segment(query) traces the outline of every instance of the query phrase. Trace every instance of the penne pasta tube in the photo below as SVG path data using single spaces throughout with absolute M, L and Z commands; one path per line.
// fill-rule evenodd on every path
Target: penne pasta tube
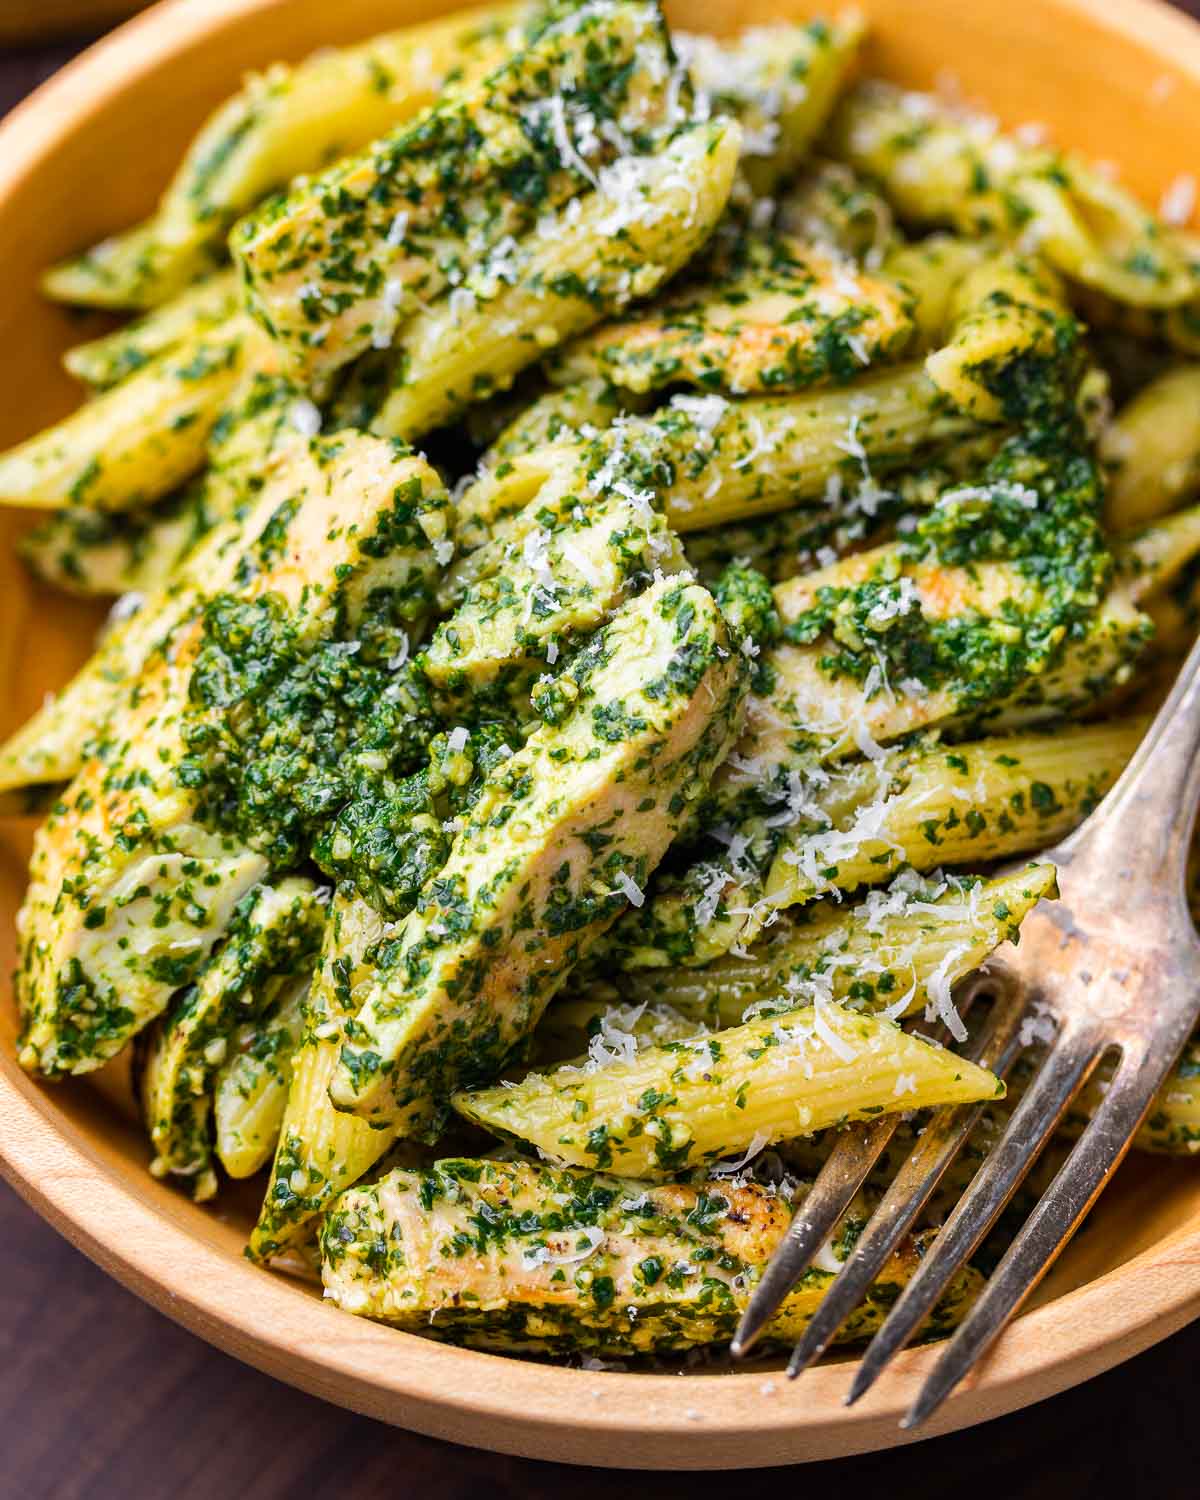
M 1134 1149 L 1152 1154 L 1192 1157 L 1200 1150 L 1200 1038 L 1193 1034 L 1180 1059 L 1159 1090 L 1133 1140 Z M 1072 1140 L 1082 1133 L 1102 1102 L 1111 1082 L 1113 1067 L 1110 1059 L 1102 1059 L 1070 1106 L 1059 1127 L 1059 1137 Z M 1044 1056 L 1042 1048 L 1035 1048 L 1017 1060 L 1009 1076 L 1010 1095 L 1004 1106 L 1006 1111 L 1018 1105 Z
M 120 384 L 96 397 L 60 422 L 0 456 L 0 504 L 48 509 L 72 506 L 123 512 L 149 506 L 192 477 L 203 465 L 209 437 L 249 361 L 257 359 L 262 346 L 262 336 L 239 317 L 155 359 Z
M 671 962 L 665 952 L 630 953 L 620 979 L 597 978 L 582 999 L 558 1001 L 548 1012 L 538 1036 L 548 1030 L 560 1048 L 569 1034 L 576 1043 L 564 1056 L 585 1052 L 589 1023 L 607 1004 L 668 1006 L 692 1022 L 716 1029 L 741 1023 L 748 1008 L 787 1008 L 789 996 L 828 986 L 828 997 L 849 1005 L 893 1014 L 899 1001 L 907 997 L 901 1017 L 929 1004 L 931 988 L 944 994 L 1003 942 L 1015 938 L 1020 921 L 1038 900 L 1056 892 L 1055 870 L 1051 864 L 1034 864 L 1018 871 L 984 880 L 940 876 L 924 881 L 909 873 L 898 876 L 888 888 L 870 892 L 862 902 L 849 906 L 840 900 L 818 902 L 779 918 L 752 948 L 696 968 Z
M 682 872 L 657 878 L 642 908 L 626 915 L 607 937 L 596 961 L 625 971 L 680 966 L 696 970 L 730 953 L 741 953 L 787 909 L 835 892 L 881 884 L 908 865 L 921 872 L 1046 849 L 1080 822 L 1120 774 L 1144 731 L 1145 720 L 1129 719 L 1048 734 L 998 736 L 964 745 L 945 746 L 919 742 L 878 756 L 830 765 L 798 762 L 773 795 L 774 812 L 716 829 L 728 846 L 696 857 Z
M 76 507 L 58 511 L 20 539 L 19 550 L 24 560 L 39 577 L 67 592 L 88 597 L 154 594 L 166 587 L 186 556 L 213 524 L 207 481 L 202 477 L 148 510 L 132 512 L 105 512 Z
M 253 1176 L 271 1161 L 278 1142 L 291 1082 L 294 1058 L 301 1041 L 311 981 L 307 977 L 286 988 L 265 1020 L 240 1024 L 229 1041 L 227 1058 L 219 1067 L 214 1084 L 213 1099 L 214 1150 L 224 1170 L 234 1180 Z
M 489 266 L 408 322 L 397 337 L 397 378 L 370 427 L 376 434 L 414 439 L 459 414 L 471 403 L 508 388 L 517 374 L 551 348 L 626 305 L 632 298 L 651 294 L 693 256 L 714 228 L 727 201 L 737 161 L 740 133 L 733 123 L 719 120 L 684 131 L 653 156 L 625 158 L 600 174 L 598 190 L 580 198 L 506 253 L 502 274 Z
M 1160 1090 L 1133 1143 L 1137 1149 L 1157 1154 L 1193 1156 L 1200 1148 L 1200 1041 L 1194 1035 L 1185 1048 L 1182 1056 Z M 1089 1117 L 1099 1105 L 1104 1078 L 1103 1066 L 1085 1088 L 1078 1102 Z
M 689 1040 L 648 1047 L 632 1059 L 612 1061 L 598 1067 L 564 1065 L 546 1074 L 531 1073 L 519 1082 L 454 1095 L 454 1107 L 462 1116 L 499 1134 L 531 1144 L 552 1161 L 655 1181 L 794 1136 L 891 1111 L 1003 1097 L 1003 1085 L 991 1073 L 882 1019 L 821 1002 Z
M 1100 436 L 1099 452 L 1108 476 L 1105 519 L 1110 530 L 1125 531 L 1160 519 L 1200 487 L 1200 365 L 1187 364 L 1171 370 L 1151 381 L 1118 412 Z
M 779 194 L 774 224 L 782 234 L 825 247 L 862 264 L 869 270 L 879 269 L 888 253 L 897 248 L 898 237 L 890 204 L 874 185 L 844 163 L 821 158 L 810 159 Z
M 328 1094 L 345 1025 L 353 1016 L 373 975 L 372 958 L 386 931 L 385 921 L 361 898 L 339 890 L 333 898 L 312 988 L 302 1040 L 292 1060 L 291 1078 L 267 1191 L 246 1253 L 265 1263 L 309 1240 L 314 1218 L 328 1209 L 338 1194 L 357 1180 L 386 1153 L 397 1135 L 395 1130 L 375 1129 L 361 1118 L 334 1110 Z
M 1200 298 L 1194 297 L 1178 305 L 1165 308 L 1151 308 L 1128 305 L 1103 292 L 1092 288 L 1073 288 L 1075 301 L 1090 327 L 1137 341 L 1136 350 L 1142 360 L 1160 361 L 1173 350 L 1191 359 L 1200 357 Z M 1200 276 L 1200 237 L 1179 231 L 1176 237 L 1194 273 Z
M 964 863 L 980 863 L 1050 846 L 1071 831 L 1098 803 L 1130 758 L 1145 729 L 1144 720 L 1134 719 L 1060 730 L 1054 733 L 994 737 L 961 745 L 891 752 L 874 765 L 874 777 L 863 776 L 864 798 L 852 817 L 822 833 L 788 830 L 774 857 L 757 920 L 764 921 L 769 913 L 833 890 L 851 890 L 862 884 L 876 884 L 905 864 L 919 870 Z M 874 793 L 864 790 L 874 780 Z
M 910 296 L 918 349 L 922 352 L 937 350 L 953 333 L 964 279 L 996 254 L 994 246 L 987 241 L 948 234 L 934 233 L 912 244 L 898 244 L 888 251 L 881 264 L 881 273 L 902 287 Z
M 130 377 L 155 358 L 185 343 L 193 343 L 202 333 L 228 322 L 239 310 L 239 291 L 236 277 L 231 269 L 203 278 L 151 312 L 102 337 L 69 349 L 62 359 L 68 372 L 95 390 L 105 390 Z
M 862 15 L 851 8 L 831 22 L 816 19 L 806 25 L 782 24 L 755 26 L 730 39 L 717 39 L 676 29 L 672 33 L 673 44 L 689 72 L 699 103 L 713 114 L 731 115 L 741 125 L 746 140 L 741 168 L 748 204 L 768 196 L 801 165 L 830 115 L 857 60 L 866 30 Z
M 1180 239 L 1154 219 L 1127 191 L 1078 159 L 997 134 L 993 123 L 937 103 L 931 96 L 908 93 L 894 85 L 874 82 L 851 90 L 835 113 L 826 142 L 832 154 L 880 184 L 903 220 L 916 225 L 947 225 L 969 234 L 992 233 L 1015 241 L 1072 280 L 1137 308 L 1172 309 L 1197 297 L 1197 274 Z
M 222 514 L 161 587 L 118 607 L 95 652 L 73 678 L 0 748 L 0 791 L 70 780 L 81 769 L 90 746 L 125 699 L 132 684 L 156 651 L 166 646 L 180 626 L 197 612 L 206 597 L 229 586 L 246 550 L 256 544 L 287 495 L 287 457 L 299 439 L 282 417 L 292 389 L 285 384 L 255 379 L 242 403 L 232 407 L 230 424 L 210 450 L 211 467 L 205 481 L 205 519 Z M 172 521 L 167 518 L 146 545 L 173 547 L 178 536 Z
M 311 881 L 293 876 L 273 886 L 257 886 L 236 906 L 223 944 L 199 972 L 195 984 L 185 988 L 151 1034 L 140 1082 L 144 1118 L 156 1153 L 149 1169 L 154 1176 L 178 1176 L 188 1180 L 194 1200 L 203 1201 L 215 1195 L 218 1182 L 211 1161 L 213 1094 L 217 1070 L 226 1055 L 232 1033 L 241 1020 L 269 1007 L 287 981 L 313 965 L 324 921 L 324 908 Z
M 1132 603 L 1142 605 L 1162 596 L 1188 569 L 1200 552 L 1200 506 L 1193 506 L 1117 538 L 1113 546 L 1117 587 Z
M 950 307 L 951 325 L 947 342 L 927 357 L 925 367 L 930 379 L 960 409 L 982 421 L 999 421 L 1018 414 L 1007 409 L 1014 368 L 1058 361 L 1078 343 L 1080 330 L 1066 307 L 1061 286 L 1051 270 L 1009 253 L 994 255 L 967 271 L 951 296 Z
M 772 513 L 750 520 L 686 534 L 685 549 L 688 562 L 705 582 L 737 559 L 754 567 L 774 583 L 782 583 L 885 540 L 899 520 L 926 511 L 957 483 L 974 476 L 993 458 L 1004 440 L 1002 431 L 984 428 L 977 436 L 946 447 L 934 460 L 919 467 L 895 472 L 885 471 L 886 484 L 866 510 L 856 503 L 856 489 L 851 485 L 844 490 L 845 503 L 827 503 L 823 498 L 800 503 L 791 510 Z
M 116 308 L 152 308 L 164 303 L 225 259 L 225 235 L 236 218 L 299 173 L 322 169 L 332 156 L 355 150 L 434 102 L 445 83 L 476 77 L 499 63 L 535 12 L 525 5 L 498 5 L 479 9 L 383 35 L 354 47 L 324 51 L 293 67 L 280 64 L 247 79 L 241 91 L 215 111 L 198 133 L 151 219 L 50 270 L 42 281 L 45 293 L 58 301 Z
M 622 414 L 639 412 L 646 403 L 628 392 L 619 392 L 602 379 L 581 381 L 547 391 L 522 409 L 505 425 L 486 450 L 480 462 L 480 471 L 493 471 L 505 463 L 546 446 L 581 441 L 586 433 L 605 430 Z
M 918 364 L 866 376 L 847 389 L 729 401 L 718 395 L 678 396 L 634 433 L 651 450 L 656 463 L 670 463 L 670 477 L 657 479 L 662 507 L 671 527 L 684 534 L 791 509 L 800 501 L 854 492 L 865 510 L 884 499 L 878 474 L 936 452 L 978 430 L 972 419 L 954 411 Z M 467 536 L 483 533 L 523 507 L 562 462 L 562 443 L 509 459 L 481 475 L 460 497 L 460 519 Z

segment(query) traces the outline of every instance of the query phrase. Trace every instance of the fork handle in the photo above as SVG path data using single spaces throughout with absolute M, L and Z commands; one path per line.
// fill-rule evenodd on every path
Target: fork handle
M 1200 790 L 1200 642 L 1197 638 L 1167 698 L 1125 770 L 1096 811 L 1056 851 L 1063 864 L 1084 856 L 1102 861 L 1113 872 L 1112 896 L 1127 912 L 1130 904 L 1161 903 L 1166 891 L 1186 917 L 1183 887 Z M 1146 870 L 1159 872 L 1154 882 L 1145 881 Z

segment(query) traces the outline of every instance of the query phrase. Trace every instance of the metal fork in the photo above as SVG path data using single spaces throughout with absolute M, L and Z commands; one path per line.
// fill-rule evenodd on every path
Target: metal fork
M 1060 899 L 1041 903 L 1022 924 L 1019 946 L 1004 945 L 973 985 L 996 993 L 987 1028 L 971 1053 L 1003 1077 L 1031 1040 L 1026 1018 L 1046 1018 L 1054 1037 L 1007 1125 L 857 1367 L 846 1403 L 856 1401 L 918 1329 L 1008 1203 L 1072 1102 L 1106 1053 L 1118 1055 L 1113 1077 L 1096 1112 L 1006 1252 L 968 1316 L 950 1340 L 901 1425 L 912 1428 L 929 1416 L 979 1361 L 1059 1254 L 1115 1171 L 1200 1016 L 1200 944 L 1185 896 L 1186 869 L 1200 786 L 1200 640 L 1129 765 L 1096 811 L 1070 837 L 1045 854 L 1059 869 Z M 792 1353 L 788 1374 L 795 1377 L 824 1351 L 912 1224 L 978 1119 L 983 1106 L 957 1106 L 933 1114 Z M 746 1354 L 825 1242 L 894 1134 L 898 1117 L 887 1117 L 844 1130 L 751 1299 L 731 1347 L 735 1356 Z

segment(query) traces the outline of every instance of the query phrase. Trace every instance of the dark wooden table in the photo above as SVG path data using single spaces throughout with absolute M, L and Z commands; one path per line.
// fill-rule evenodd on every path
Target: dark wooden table
M 305 1396 L 219 1353 L 146 1306 L 87 1261 L 0 1183 L 0 1500 L 218 1500 L 252 1494 L 255 1500 L 375 1500 L 551 1500 L 652 1495 L 658 1500 L 703 1500 L 763 1485 L 785 1494 L 816 1484 L 825 1496 L 884 1497 L 888 1500 L 1070 1500 L 1118 1496 L 1123 1500 L 1196 1500 L 1200 1493 L 1200 1323 L 1106 1376 L 1025 1412 L 934 1442 L 820 1467 L 743 1476 L 714 1474 L 658 1475 L 575 1469 L 481 1453 L 397 1431 Z M 0 55 L 0 115 L 71 56 L 78 41 Z

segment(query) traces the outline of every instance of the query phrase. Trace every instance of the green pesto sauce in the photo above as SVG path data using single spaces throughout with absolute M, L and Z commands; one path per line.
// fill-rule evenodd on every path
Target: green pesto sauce
M 455 818 L 471 810 L 489 772 L 507 756 L 516 742 L 511 728 L 499 723 L 476 724 L 464 748 L 451 751 L 447 733 L 436 735 L 429 748 L 429 766 L 399 780 L 379 775 L 359 777 L 349 800 L 317 836 L 311 854 L 318 866 L 337 881 L 350 881 L 376 912 L 395 921 L 412 909 L 422 888 L 442 868 L 449 854 Z
M 266 856 L 275 871 L 294 867 L 306 857 L 314 841 L 352 798 L 378 795 L 387 778 L 401 777 L 419 763 L 436 726 L 421 675 L 410 665 L 391 673 L 362 642 L 311 641 L 275 595 L 248 601 L 220 594 L 206 608 L 203 643 L 192 675 L 182 734 L 187 752 L 176 773 L 181 784 L 198 794 L 200 820 L 233 833 Z
M 752 663 L 750 690 L 761 696 L 770 694 L 775 675 L 766 658 L 766 652 L 782 638 L 782 627 L 770 581 L 759 571 L 739 561 L 731 561 L 723 570 L 713 585 L 713 594 L 727 622 L 733 642 Z

